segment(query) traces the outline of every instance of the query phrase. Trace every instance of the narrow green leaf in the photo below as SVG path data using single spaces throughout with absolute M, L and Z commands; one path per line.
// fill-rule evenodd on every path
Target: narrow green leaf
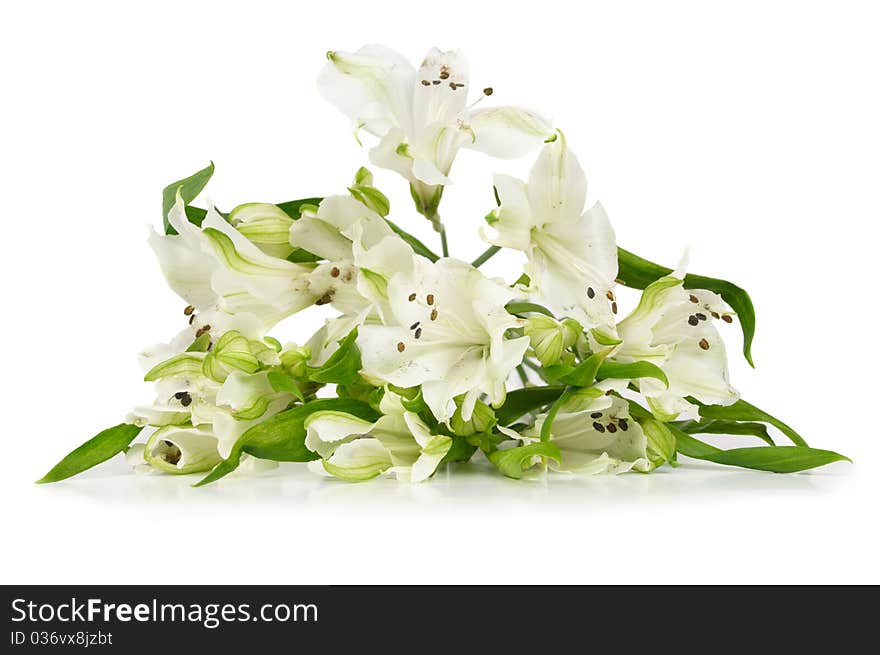
M 776 444 L 768 432 L 766 427 L 763 423 L 713 420 L 706 422 L 687 421 L 675 426 L 689 434 L 713 434 L 732 435 L 755 436 L 771 446 Z
M 187 206 L 201 193 L 214 173 L 214 165 L 212 161 L 208 166 L 185 178 L 171 183 L 163 189 L 162 207 L 163 211 L 163 223 L 166 235 L 176 234 L 176 230 L 169 224 L 167 216 L 170 210 L 175 204 L 178 189 L 184 202 Z
M 701 441 L 668 424 L 669 429 L 675 434 L 677 452 L 691 458 L 714 462 L 719 464 L 779 473 L 792 473 L 822 466 L 839 461 L 850 462 L 849 458 L 832 451 L 811 448 L 803 446 L 771 446 L 740 448 L 723 450 Z
M 553 404 L 545 417 L 540 434 L 540 438 L 542 442 L 548 442 L 552 434 L 552 427 L 556 417 L 562 407 L 574 391 L 575 387 L 567 387 L 565 390 Z
M 627 363 L 603 362 L 596 373 L 596 380 L 601 381 L 608 378 L 621 379 L 654 378 L 659 380 L 668 386 L 668 380 L 664 372 L 657 366 L 649 362 L 643 362 L 639 362 Z
M 541 305 L 529 302 L 511 302 L 506 305 L 505 308 L 510 314 L 516 314 L 514 315 L 533 313 L 543 314 L 552 318 L 553 316 L 552 312 Z
M 309 379 L 315 382 L 343 385 L 352 385 L 361 379 L 359 373 L 362 366 L 360 352 L 356 344 L 357 327 L 339 342 L 339 349 L 320 367 L 307 366 Z
M 107 460 L 126 449 L 142 430 L 139 426 L 123 423 L 103 431 L 68 454 L 45 475 L 36 484 L 43 484 L 64 480 L 95 466 Z
M 507 426 L 525 414 L 539 409 L 555 401 L 565 390 L 565 384 L 539 387 L 529 387 L 515 390 L 508 393 L 505 403 L 495 411 L 496 417 L 500 425 Z
M 755 330 L 755 313 L 753 304 L 747 292 L 733 283 L 724 280 L 698 275 L 686 274 L 684 281 L 684 288 L 706 289 L 718 293 L 737 314 L 743 334 L 743 355 L 750 365 L 754 367 L 751 351 Z M 618 278 L 624 285 L 638 289 L 644 289 L 653 282 L 672 273 L 673 269 L 658 265 L 621 248 L 618 248 Z
M 425 257 L 432 262 L 436 262 L 440 257 L 430 249 L 422 242 L 414 236 L 404 230 L 388 219 L 385 219 L 390 228 L 407 243 L 408 243 L 415 253 Z
M 304 396 L 295 379 L 280 370 L 272 370 L 267 373 L 267 378 L 273 390 L 277 392 L 284 392 L 293 394 L 300 402 L 304 402 Z
M 357 400 L 337 398 L 315 400 L 284 411 L 250 428 L 236 442 L 229 457 L 216 466 L 209 474 L 193 486 L 202 486 L 218 480 L 233 471 L 238 467 L 242 454 L 246 453 L 258 458 L 279 461 L 305 462 L 319 459 L 318 455 L 305 447 L 306 430 L 304 423 L 307 417 L 316 411 L 336 411 L 348 413 L 368 421 L 376 421 L 380 415 L 367 404 Z
M 532 457 L 537 456 L 551 458 L 560 464 L 561 454 L 557 446 L 549 442 L 537 442 L 529 445 L 501 450 L 496 450 L 488 455 L 488 459 L 496 466 L 501 473 L 510 478 L 518 479 L 522 477 L 524 469 L 528 468 Z
M 708 419 L 742 421 L 754 421 L 766 423 L 774 426 L 784 434 L 797 446 L 808 446 L 807 442 L 792 428 L 783 422 L 751 404 L 743 400 L 739 400 L 731 405 L 727 406 L 711 405 L 703 405 L 693 399 L 688 399 L 699 406 L 700 416 Z

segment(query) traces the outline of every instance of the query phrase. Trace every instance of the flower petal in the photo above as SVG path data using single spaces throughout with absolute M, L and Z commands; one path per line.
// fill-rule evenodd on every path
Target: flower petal
M 474 110 L 467 119 L 475 137 L 472 142 L 463 144 L 465 147 L 480 151 L 492 156 L 504 159 L 509 159 L 521 157 L 554 136 L 555 132 L 549 121 L 535 112 L 515 107 L 503 106 Z

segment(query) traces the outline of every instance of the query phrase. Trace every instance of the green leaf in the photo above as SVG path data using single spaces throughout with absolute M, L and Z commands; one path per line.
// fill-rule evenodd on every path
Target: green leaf
M 668 426 L 676 436 L 676 448 L 679 453 L 688 457 L 714 462 L 719 464 L 779 473 L 789 473 L 807 470 L 839 461 L 851 461 L 846 457 L 832 451 L 811 448 L 803 446 L 769 446 L 741 448 L 722 450 L 698 440 L 669 424 Z
M 425 257 L 432 262 L 436 262 L 440 257 L 429 249 L 424 243 L 389 220 L 385 219 L 390 228 L 408 244 L 413 250 L 417 254 Z
M 766 426 L 761 423 L 713 420 L 706 422 L 687 421 L 675 426 L 689 434 L 713 434 L 755 436 L 771 446 L 776 444 L 768 432 Z
M 704 405 L 693 399 L 688 399 L 695 404 L 699 405 L 699 412 L 701 417 L 709 419 L 741 421 L 757 421 L 775 426 L 797 446 L 808 446 L 807 442 L 793 429 L 783 422 L 751 404 L 743 400 L 739 400 L 731 405 L 727 406 L 711 405 Z
M 300 218 L 303 206 L 308 205 L 319 205 L 323 198 L 306 198 L 297 200 L 283 202 L 275 205 L 293 219 L 296 220 Z
M 295 379 L 280 370 L 272 370 L 267 373 L 267 378 L 270 385 L 275 392 L 284 392 L 293 394 L 300 402 L 304 402 L 304 396 Z
M 350 399 L 333 398 L 316 400 L 284 411 L 252 427 L 241 436 L 233 447 L 229 457 L 222 461 L 204 478 L 193 486 L 202 486 L 218 480 L 236 469 L 239 465 L 242 454 L 246 453 L 258 458 L 279 461 L 305 462 L 319 459 L 318 455 L 305 447 L 306 430 L 304 423 L 308 416 L 317 411 L 336 411 L 348 413 L 368 421 L 376 421 L 380 415 L 364 402 Z
M 185 204 L 189 205 L 203 190 L 214 173 L 214 165 L 211 161 L 208 166 L 185 178 L 171 183 L 163 189 L 163 223 L 166 234 L 172 235 L 177 233 L 168 221 L 168 213 L 175 203 L 178 189 Z M 200 218 L 204 219 L 204 213 Z M 188 218 L 191 218 L 188 212 Z
M 553 316 L 552 312 L 546 308 L 538 304 L 527 302 L 511 302 L 506 305 L 505 308 L 510 314 L 516 314 L 514 315 L 533 313 L 543 314 L 552 318 Z
M 143 427 L 122 423 L 101 432 L 68 454 L 36 483 L 42 484 L 60 481 L 74 476 L 107 460 L 126 449 L 141 431 Z
M 747 292 L 729 281 L 698 275 L 686 274 L 683 287 L 709 290 L 718 293 L 731 307 L 737 313 L 743 334 L 743 354 L 748 363 L 754 367 L 751 350 L 755 329 L 755 313 L 753 304 Z M 653 263 L 621 248 L 618 248 L 618 280 L 624 285 L 638 289 L 644 289 L 653 282 L 672 273 L 672 269 Z
M 544 368 L 550 377 L 570 385 L 581 387 L 588 387 L 594 384 L 596 380 L 597 374 L 608 352 L 599 352 L 591 355 L 577 366 L 573 367 L 562 365 L 558 365 Z
M 357 327 L 339 342 L 339 349 L 320 367 L 307 366 L 309 380 L 316 382 L 331 384 L 348 385 L 354 384 L 361 379 L 359 373 L 362 366 L 360 352 L 356 344 Z
M 557 446 L 549 442 L 537 442 L 529 445 L 494 451 L 488 455 L 489 460 L 496 466 L 501 473 L 510 478 L 521 479 L 524 469 L 529 467 L 531 458 L 537 456 L 551 458 L 560 464 L 561 454 Z
M 552 434 L 552 427 L 556 417 L 562 407 L 574 391 L 576 387 L 567 387 L 551 407 L 544 420 L 540 434 L 540 438 L 542 442 L 548 442 Z
M 506 426 L 525 414 L 534 411 L 555 401 L 565 390 L 565 384 L 539 387 L 529 387 L 512 391 L 507 394 L 506 400 L 501 408 L 496 409 L 495 413 L 499 424 Z
M 662 381 L 668 388 L 668 380 L 664 372 L 657 366 L 649 362 L 639 362 L 627 363 L 603 362 L 596 373 L 596 380 L 601 381 L 608 378 L 619 379 L 654 378 Z

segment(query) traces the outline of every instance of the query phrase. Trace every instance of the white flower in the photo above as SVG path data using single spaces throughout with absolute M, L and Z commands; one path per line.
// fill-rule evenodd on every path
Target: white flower
M 560 449 L 561 457 L 560 463 L 550 460 L 549 465 L 552 470 L 585 474 L 620 473 L 635 470 L 646 472 L 653 468 L 648 458 L 646 437 L 640 425 L 629 415 L 627 402 L 621 398 L 602 395 L 585 408 L 566 412 L 564 407 L 556 417 L 552 425 L 550 441 Z M 537 441 L 547 414 L 541 414 L 534 426 L 525 433 L 525 443 Z
M 388 313 L 384 325 L 363 325 L 356 340 L 361 352 L 364 377 L 403 387 L 421 386 L 424 400 L 439 421 L 448 421 L 455 409 L 454 397 L 463 393 L 462 418 L 469 421 L 476 399 L 484 393 L 495 406 L 502 403 L 506 396 L 505 383 L 508 376 L 521 362 L 529 341 L 528 337 L 506 338 L 505 331 L 521 326 L 521 322 L 504 309 L 515 293 L 498 281 L 488 279 L 472 266 L 458 260 L 445 258 L 433 263 L 423 257 L 414 256 L 412 272 L 395 274 L 387 285 Z
M 327 359 L 335 350 L 340 339 L 372 317 L 379 319 L 387 312 L 386 293 L 387 282 L 394 273 L 411 270 L 413 250 L 391 230 L 384 218 L 355 198 L 348 196 L 329 196 L 322 201 L 316 211 L 307 211 L 289 228 L 291 243 L 327 260 L 318 266 L 309 277 L 309 289 L 318 299 L 318 304 L 331 304 L 343 314 L 328 320 L 326 324 L 309 342 L 313 357 L 312 363 L 318 365 Z
M 445 52 L 432 48 L 417 71 L 401 54 L 383 46 L 366 45 L 354 53 L 328 52 L 329 62 L 319 77 L 318 87 L 321 94 L 355 122 L 358 130 L 362 129 L 382 139 L 370 152 L 371 161 L 382 167 L 397 171 L 411 183 L 422 213 L 430 217 L 435 213 L 441 187 L 450 183 L 448 176 L 457 152 L 462 146 L 482 151 L 494 156 L 509 158 L 520 156 L 554 134 L 546 120 L 532 112 L 512 107 L 476 109 L 466 103 L 470 85 L 467 60 L 457 51 Z
M 618 324 L 618 335 L 623 341 L 612 356 L 618 362 L 649 361 L 660 367 L 669 379 L 668 389 L 659 381 L 644 377 L 635 382 L 646 397 L 653 412 L 662 420 L 671 420 L 680 415 L 695 418 L 698 411 L 684 398 L 691 396 L 703 403 L 729 405 L 739 399 L 739 394 L 729 383 L 726 350 L 720 335 L 713 324 L 713 319 L 722 318 L 727 322 L 731 321 L 732 312 L 717 294 L 704 290 L 684 290 L 683 285 L 683 270 L 658 280 L 645 289 L 636 309 Z
M 312 413 L 305 421 L 307 431 L 306 446 L 322 456 L 322 460 L 309 464 L 313 471 L 327 473 L 347 480 L 358 481 L 369 479 L 383 473 L 394 474 L 398 480 L 416 482 L 424 481 L 433 474 L 453 443 L 449 436 L 432 434 L 430 429 L 415 413 L 405 410 L 398 395 L 387 389 L 379 406 L 384 415 L 374 423 L 341 412 L 325 411 Z
M 187 220 L 183 200 L 179 195 L 167 218 L 178 235 L 160 235 L 153 232 L 149 241 L 156 254 L 169 286 L 195 309 L 195 318 L 190 320 L 194 331 L 207 325 L 221 332 L 229 326 L 225 323 L 232 315 L 249 314 L 257 318 L 265 330 L 284 318 L 314 303 L 317 298 L 309 288 L 309 277 L 314 267 L 294 263 L 266 254 L 235 229 L 214 210 L 210 209 L 200 228 Z
M 530 173 L 528 184 L 506 175 L 497 175 L 494 182 L 501 204 L 487 218 L 495 232 L 494 236 L 483 235 L 491 243 L 525 252 L 528 259 L 526 273 L 530 279 L 530 290 L 557 315 L 574 318 L 587 330 L 598 328 L 605 333 L 613 334 L 613 289 L 617 272 L 617 253 L 614 233 L 604 209 L 598 203 L 585 212 L 586 178 L 577 160 L 560 133 L 559 138 L 543 148 Z

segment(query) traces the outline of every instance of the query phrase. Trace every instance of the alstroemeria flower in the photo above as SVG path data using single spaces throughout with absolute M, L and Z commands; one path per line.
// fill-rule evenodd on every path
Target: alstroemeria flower
M 505 332 L 522 324 L 504 309 L 516 293 L 499 281 L 489 279 L 470 265 L 455 259 L 443 258 L 434 263 L 415 255 L 411 272 L 394 274 L 387 286 L 388 315 L 384 325 L 363 325 L 357 339 L 363 362 L 362 374 L 368 378 L 405 388 L 421 385 L 424 400 L 438 420 L 447 421 L 455 410 L 454 397 L 465 393 L 461 411 L 464 420 L 469 420 L 475 403 L 481 394 L 486 394 L 492 404 L 501 404 L 506 396 L 505 382 L 508 376 L 521 362 L 529 343 L 529 337 L 507 338 Z
M 690 395 L 703 403 L 729 405 L 739 399 L 739 394 L 729 383 L 726 350 L 720 335 L 713 324 L 713 319 L 721 318 L 731 323 L 733 313 L 717 294 L 704 290 L 686 290 L 683 286 L 684 272 L 680 270 L 654 282 L 645 289 L 636 309 L 618 324 L 618 335 L 622 342 L 613 355 L 613 359 L 620 362 L 649 361 L 660 367 L 668 377 L 669 387 L 654 379 L 646 378 L 635 381 L 641 393 L 645 395 L 653 412 L 662 420 L 671 420 L 680 415 L 697 418 L 697 409 L 684 399 Z
M 391 276 L 398 272 L 410 270 L 413 254 L 411 247 L 392 231 L 383 217 L 354 197 L 338 195 L 325 198 L 315 210 L 308 210 L 290 227 L 289 242 L 327 260 L 318 266 L 309 277 L 309 289 L 318 299 L 318 304 L 331 304 L 343 314 L 328 320 L 325 326 L 309 342 L 313 357 L 312 363 L 317 365 L 326 360 L 335 350 L 337 343 L 353 329 L 372 317 L 379 319 L 386 313 L 385 289 Z
M 200 228 L 187 220 L 183 199 L 179 196 L 167 217 L 178 235 L 160 235 L 153 232 L 149 241 L 156 254 L 169 286 L 191 306 L 190 324 L 195 331 L 206 327 L 221 332 L 229 326 L 217 323 L 233 315 L 251 314 L 259 319 L 265 330 L 284 318 L 314 303 L 318 299 L 309 288 L 309 279 L 314 267 L 294 263 L 266 254 L 241 234 L 213 209 L 209 210 Z
M 382 139 L 370 152 L 371 161 L 379 166 L 396 171 L 410 181 L 420 211 L 429 217 L 435 214 L 442 186 L 450 183 L 448 176 L 456 154 L 461 147 L 472 148 L 497 157 L 510 158 L 521 156 L 554 134 L 545 119 L 530 111 L 512 107 L 475 109 L 466 102 L 470 86 L 468 62 L 458 51 L 444 52 L 432 47 L 417 71 L 401 54 L 383 46 L 367 45 L 352 53 L 336 51 L 328 53 L 329 62 L 319 77 L 318 87 L 321 94 L 355 122 L 358 130 L 362 129 Z M 491 93 L 491 89 L 484 89 L 482 97 Z
M 156 399 L 152 405 L 135 407 L 126 421 L 135 425 L 186 429 L 192 425 L 199 429 L 199 445 L 208 434 L 213 440 L 213 448 L 221 458 L 227 457 L 238 438 L 250 427 L 285 409 L 294 399 L 293 393 L 275 391 L 269 382 L 266 369 L 284 364 L 272 344 L 250 339 L 238 332 L 230 331 L 217 338 L 210 350 L 194 350 L 181 348 L 178 352 L 157 362 L 155 354 L 141 361 L 148 369 L 144 379 L 155 382 Z
M 556 417 L 552 425 L 550 441 L 560 449 L 561 463 L 550 460 L 548 465 L 552 470 L 585 474 L 621 473 L 633 470 L 649 472 L 653 467 L 648 458 L 646 437 L 640 425 L 629 415 L 627 401 L 617 397 L 601 396 L 588 406 L 567 412 L 563 409 Z M 542 414 L 537 419 L 535 425 L 524 434 L 526 443 L 538 440 L 546 415 Z
M 544 146 L 533 167 L 527 184 L 510 176 L 496 174 L 494 182 L 501 204 L 487 218 L 495 232 L 493 236 L 483 235 L 491 244 L 523 251 L 527 256 L 526 274 L 530 277 L 530 290 L 557 315 L 574 318 L 587 330 L 598 328 L 609 335 L 614 333 L 613 311 L 616 307 L 613 294 L 617 269 L 617 252 L 614 232 L 602 206 L 598 203 L 584 212 L 587 186 L 585 175 L 575 156 L 567 146 L 562 133 L 556 141 Z
M 387 389 L 379 405 L 383 416 L 373 423 L 345 413 L 329 411 L 315 412 L 307 418 L 305 424 L 307 431 L 306 446 L 322 456 L 322 460 L 310 463 L 310 468 L 316 472 L 323 472 L 352 481 L 366 480 L 383 473 L 392 474 L 402 481 L 421 482 L 432 475 L 452 445 L 452 439 L 444 435 L 432 434 L 431 430 L 417 414 L 404 409 L 399 396 Z

